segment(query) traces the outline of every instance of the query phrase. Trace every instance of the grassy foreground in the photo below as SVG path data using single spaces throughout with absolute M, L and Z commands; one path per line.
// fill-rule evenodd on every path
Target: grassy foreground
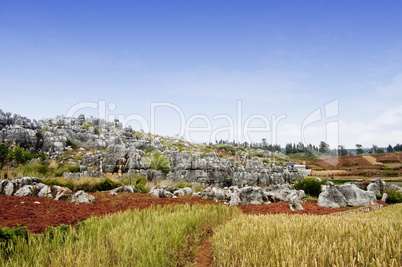
M 134 210 L 110 215 L 102 218 L 94 217 L 80 223 L 74 228 L 65 225 L 55 228 L 48 229 L 45 234 L 29 234 L 27 240 L 21 237 L 6 247 L 4 242 L 0 244 L 0 266 L 184 266 L 194 255 L 196 246 L 214 227 L 225 222 L 232 217 L 240 214 L 239 209 L 231 209 L 222 205 L 176 205 L 140 210 Z
M 402 204 L 396 204 L 383 209 L 367 213 L 353 214 L 345 216 L 278 215 L 252 216 L 242 215 L 219 227 L 214 233 L 213 240 L 214 258 L 214 266 L 402 266 Z

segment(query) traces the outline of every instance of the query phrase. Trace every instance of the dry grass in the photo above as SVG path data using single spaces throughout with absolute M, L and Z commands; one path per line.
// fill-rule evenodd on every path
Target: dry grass
M 214 233 L 213 239 L 214 257 L 215 255 L 214 266 L 401 266 L 402 260 L 402 203 L 379 210 L 367 213 L 354 214 L 336 217 L 332 216 L 291 215 L 240 216 L 220 227 Z

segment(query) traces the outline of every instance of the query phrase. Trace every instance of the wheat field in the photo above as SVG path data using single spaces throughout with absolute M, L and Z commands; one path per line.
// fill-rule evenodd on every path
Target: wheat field
M 235 218 L 226 224 L 218 227 L 213 236 L 214 266 L 398 266 L 402 266 L 402 204 L 396 204 L 383 209 L 367 213 L 354 214 L 336 217 L 332 216 L 292 215 L 244 215 Z

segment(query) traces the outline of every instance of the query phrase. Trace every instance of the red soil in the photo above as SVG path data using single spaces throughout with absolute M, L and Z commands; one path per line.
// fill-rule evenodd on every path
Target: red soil
M 211 239 L 211 237 L 206 239 L 201 243 L 201 244 L 197 251 L 196 256 L 192 265 L 192 267 L 207 267 L 212 266 L 213 258 Z
M 7 227 L 11 227 L 19 225 L 27 227 L 31 232 L 36 233 L 44 232 L 47 226 L 56 226 L 63 224 L 74 225 L 79 222 L 93 216 L 101 216 L 109 213 L 113 213 L 130 209 L 142 209 L 150 207 L 155 207 L 159 205 L 178 204 L 188 203 L 192 205 L 197 203 L 202 204 L 219 204 L 213 201 L 203 200 L 197 197 L 188 196 L 176 198 L 154 198 L 147 194 L 137 194 L 121 193 L 117 196 L 110 196 L 107 192 L 101 193 L 92 193 L 96 198 L 96 203 L 90 204 L 75 204 L 70 202 L 58 201 L 36 197 L 30 197 L 0 196 L 0 226 Z M 316 201 L 310 200 L 301 204 L 305 210 L 292 212 L 287 202 L 279 202 L 266 205 L 246 205 L 237 207 L 247 214 L 275 214 L 279 213 L 302 214 L 328 214 L 348 209 L 335 209 L 319 207 Z M 34 203 L 39 201 L 39 204 Z
M 177 204 L 183 204 L 188 203 L 192 205 L 197 203 L 204 204 L 218 204 L 215 202 L 201 199 L 197 197 L 192 197 L 188 196 L 176 198 L 154 198 L 147 194 L 141 194 L 119 193 L 118 196 L 110 196 L 107 192 L 99 193 L 90 193 L 96 197 L 96 203 L 90 204 L 75 204 L 71 202 L 61 201 L 36 197 L 32 197 L 0 196 L 0 226 L 7 227 L 11 227 L 19 225 L 27 227 L 31 232 L 36 233 L 44 232 L 47 226 L 57 226 L 61 224 L 74 225 L 78 222 L 94 216 L 101 216 L 107 214 L 130 209 L 143 209 L 160 205 Z M 40 204 L 33 203 L 38 201 Z

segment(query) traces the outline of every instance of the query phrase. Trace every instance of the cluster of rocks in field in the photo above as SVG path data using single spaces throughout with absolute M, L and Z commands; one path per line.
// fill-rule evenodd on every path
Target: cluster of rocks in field
M 360 188 L 354 183 L 346 183 L 342 185 L 335 185 L 331 182 L 329 180 L 323 188 L 322 187 L 322 192 L 319 196 L 318 201 L 318 205 L 323 207 L 336 208 L 351 206 L 357 207 L 358 206 L 368 206 L 372 204 L 377 202 L 377 195 L 382 195 L 382 201 L 386 201 L 387 196 L 384 192 L 386 188 L 386 184 L 378 178 L 375 178 L 367 187 L 367 191 Z M 391 185 L 390 188 L 399 187 L 395 185 Z
M 43 184 L 41 179 L 34 177 L 24 177 L 20 179 L 8 180 L 4 180 L 0 181 L 0 195 L 15 196 L 35 196 L 43 198 L 51 198 L 55 200 L 62 200 L 69 201 L 77 203 L 91 203 L 95 202 L 95 197 L 81 190 L 74 193 L 68 188 L 55 185 L 47 185 Z
M 231 206 L 254 204 L 269 204 L 273 202 L 285 201 L 289 202 L 289 206 L 291 210 L 303 210 L 301 203 L 305 194 L 303 190 L 297 190 L 291 189 L 290 185 L 285 184 L 281 185 L 271 185 L 264 188 L 256 186 L 246 186 L 241 188 L 234 186 L 222 188 L 216 187 L 207 187 L 202 193 L 196 192 L 195 194 L 189 186 L 182 189 L 169 186 L 155 186 L 150 191 L 151 196 L 156 197 L 172 197 L 174 198 L 179 196 L 190 195 L 199 197 L 202 199 L 210 200 L 218 202 L 223 202 Z
M 50 160 L 63 158 L 63 164 L 80 164 L 80 172 L 62 174 L 66 178 L 77 179 L 83 177 L 103 177 L 105 173 L 133 174 L 140 174 L 146 176 L 149 181 L 160 179 L 169 179 L 175 181 L 184 180 L 188 182 L 195 182 L 205 186 L 211 185 L 223 187 L 251 185 L 266 186 L 272 184 L 292 183 L 304 175 L 302 170 L 292 167 L 284 167 L 264 162 L 260 157 L 248 158 L 248 151 L 237 150 L 236 157 L 222 158 L 215 152 L 202 152 L 196 145 L 169 138 L 169 145 L 163 137 L 155 138 L 149 135 L 133 131 L 132 127 L 125 127 L 117 120 L 109 122 L 96 118 L 85 118 L 84 114 L 76 118 L 60 117 L 36 121 L 0 110 L 0 143 L 5 143 L 10 146 L 18 145 L 31 152 L 44 152 Z M 171 169 L 168 174 L 152 167 L 150 158 L 155 151 L 161 153 L 168 161 Z M 258 150 L 255 153 L 267 155 L 265 157 L 286 158 L 283 153 Z M 74 144 L 80 147 L 72 152 Z M 66 160 L 66 155 L 70 155 Z
M 150 190 L 149 194 L 153 197 L 168 198 L 176 198 L 180 196 L 190 195 L 199 197 L 201 195 L 198 193 L 193 193 L 192 189 L 189 187 L 180 188 L 176 188 L 171 186 L 155 186 L 150 189 Z

